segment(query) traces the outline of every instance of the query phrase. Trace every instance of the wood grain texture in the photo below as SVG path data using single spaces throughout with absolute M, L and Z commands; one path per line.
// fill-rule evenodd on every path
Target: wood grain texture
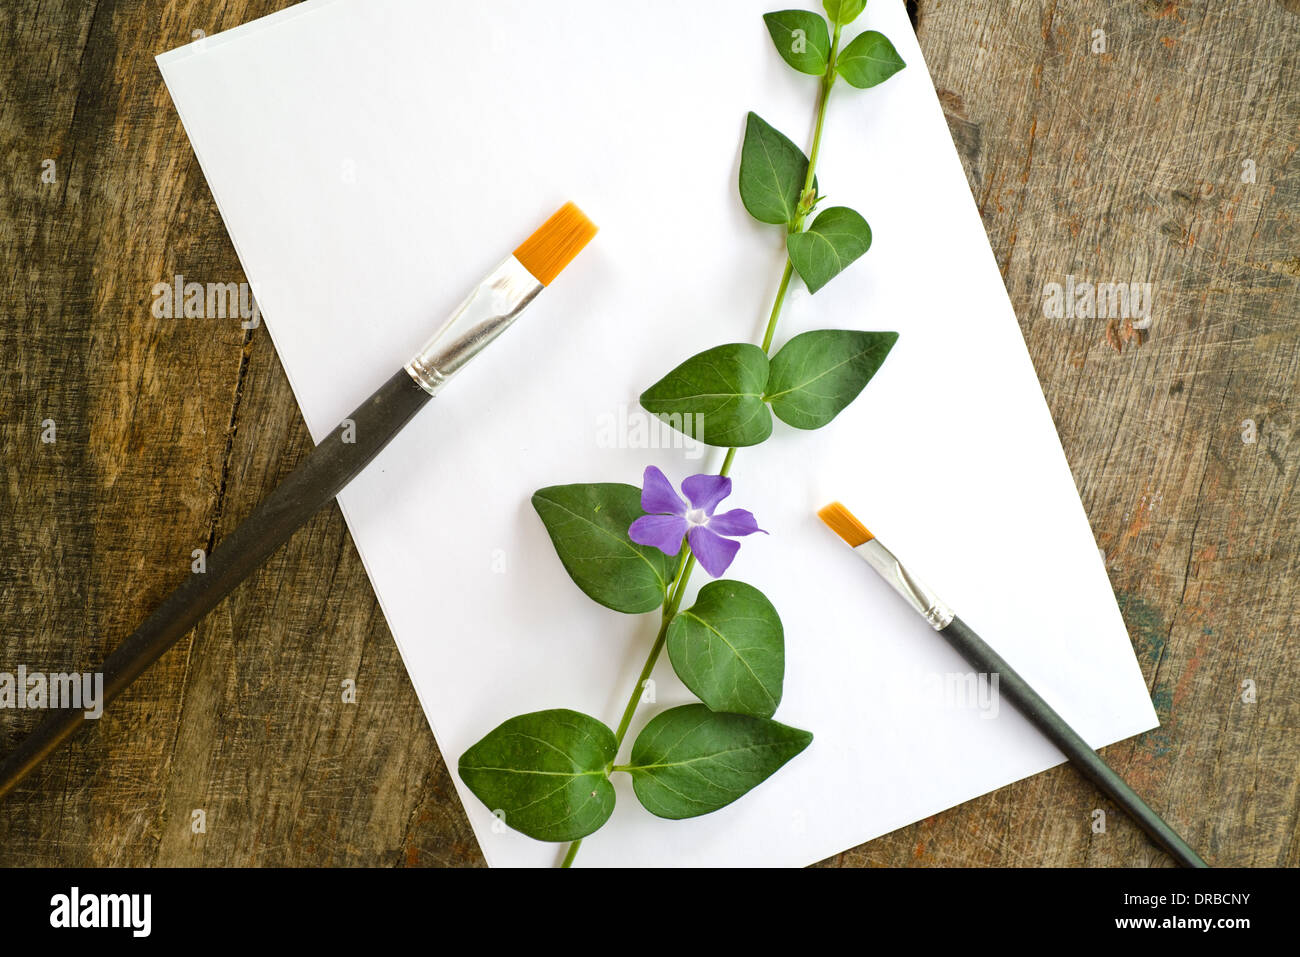
M 1300 666 L 1286 645 L 1297 618 L 1300 274 L 1300 9 L 1282 0 L 1229 4 L 1208 0 L 918 0 L 917 31 L 1162 721 L 1161 729 L 1106 749 L 1105 755 L 1213 864 L 1300 866 Z M 0 669 L 79 670 L 98 659 L 190 571 L 191 551 L 217 542 L 311 446 L 266 331 L 219 319 L 154 319 L 152 286 L 177 274 L 202 282 L 242 282 L 240 267 L 152 59 L 203 30 L 211 35 L 286 5 L 278 0 L 20 1 L 0 11 L 3 176 L 0 299 Z M 0 865 L 478 865 L 483 861 L 337 508 L 320 515 L 73 744 L 0 805 Z M 1070 769 L 1056 768 L 837 856 L 827 865 L 1165 865 L 1169 862 Z M 1041 307 L 1046 283 L 1152 282 L 1154 318 L 1143 343 L 1097 318 L 1048 318 Z M 32 712 L 0 711 L 0 750 L 34 724 Z M 1109 810 L 1105 834 L 1092 831 L 1095 808 Z M 356 681 L 357 703 L 343 702 L 344 680 Z M 193 833 L 194 810 L 206 813 L 206 833 Z M 1092 52 L 1095 29 L 1105 30 L 1106 51 Z M 41 181 L 45 159 L 54 160 L 55 182 Z M 56 442 L 41 441 L 47 419 L 55 421 Z

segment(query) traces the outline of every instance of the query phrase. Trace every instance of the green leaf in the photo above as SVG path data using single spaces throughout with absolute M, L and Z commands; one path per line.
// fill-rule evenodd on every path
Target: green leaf
M 811 430 L 826 426 L 858 396 L 882 365 L 898 338 L 896 332 L 869 332 L 842 330 L 820 330 L 801 334 L 789 341 L 772 360 L 766 397 L 776 415 L 784 422 L 796 428 Z
M 867 0 L 823 0 L 823 5 L 828 15 L 832 21 L 841 25 L 849 24 L 863 12 Z
M 611 815 L 615 802 L 615 791 L 607 776 L 617 750 L 614 732 L 595 718 L 569 710 L 549 710 L 518 716 L 506 721 L 465 752 L 459 760 L 459 777 L 492 812 L 500 812 L 505 824 L 537 840 L 559 842 L 574 841 L 598 830 Z
M 763 350 L 752 344 L 741 343 L 718 346 L 690 358 L 644 392 L 640 399 L 642 406 L 678 430 L 708 445 L 727 448 L 753 446 L 766 440 L 772 431 L 771 415 L 762 398 L 768 377 L 768 359 Z
M 621 769 L 632 774 L 635 793 L 645 808 L 657 816 L 674 820 L 703 815 L 727 806 L 766 779 L 811 743 L 812 734 L 765 718 L 714 712 L 701 703 L 671 709 L 653 718 L 637 738 L 632 750 L 631 765 Z
M 532 496 L 532 504 L 543 521 L 562 564 L 579 588 L 596 602 L 622 613 L 637 614 L 657 610 L 663 603 L 671 575 L 670 558 L 656 548 L 632 543 L 627 533 L 631 523 L 644 514 L 640 504 L 641 489 L 623 484 L 577 484 L 540 489 Z
M 853 210 L 845 207 L 834 207 L 824 211 L 807 231 L 788 235 L 787 245 L 792 263 L 812 293 L 816 293 L 870 248 L 872 239 L 870 227 L 862 216 Z
M 870 88 L 883 82 L 904 68 L 905 64 L 890 41 L 882 34 L 876 31 L 866 31 L 860 35 L 841 52 L 836 62 L 836 70 L 850 84 L 860 89 Z
M 767 123 L 755 113 L 749 113 L 742 154 L 739 185 L 742 200 L 749 213 L 761 222 L 777 225 L 788 225 L 795 220 L 808 169 L 808 159 L 792 141 Z
M 675 616 L 667 632 L 667 649 L 674 668 L 684 684 L 712 710 L 769 718 L 774 714 L 781 699 L 784 670 L 784 630 L 775 608 L 760 590 L 739 581 L 719 580 L 703 586 L 693 607 Z
M 825 20 L 813 13 L 801 9 L 764 14 L 764 19 L 776 47 L 783 59 L 796 70 L 811 75 L 824 75 L 827 69 L 830 47 L 830 36 Z

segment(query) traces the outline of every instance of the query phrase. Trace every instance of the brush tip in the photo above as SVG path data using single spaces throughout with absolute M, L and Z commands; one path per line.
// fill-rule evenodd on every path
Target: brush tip
M 818 515 L 822 520 L 827 525 L 848 544 L 855 548 L 872 540 L 874 536 L 848 509 L 837 501 L 819 510 Z
M 549 285 L 597 234 L 597 228 L 575 204 L 571 202 L 566 204 L 515 251 L 514 256 L 542 285 Z

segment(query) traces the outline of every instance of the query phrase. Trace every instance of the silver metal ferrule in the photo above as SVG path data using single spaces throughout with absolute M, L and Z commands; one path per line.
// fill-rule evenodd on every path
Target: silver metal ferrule
M 493 271 L 469 296 L 405 368 L 417 384 L 431 395 L 437 395 L 449 379 L 509 327 L 545 287 L 512 255 Z
M 954 620 L 954 613 L 934 592 L 908 572 L 898 559 L 875 538 L 853 549 L 937 631 L 943 630 Z

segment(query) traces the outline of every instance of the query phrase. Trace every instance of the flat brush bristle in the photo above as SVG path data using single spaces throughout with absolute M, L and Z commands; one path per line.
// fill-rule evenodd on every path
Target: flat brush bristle
M 850 546 L 855 548 L 872 540 L 874 536 L 849 510 L 839 503 L 835 502 L 821 509 L 817 514 L 825 523 Z
M 515 251 L 514 256 L 542 285 L 549 285 L 569 264 L 597 233 L 597 228 L 573 202 L 564 206 Z

